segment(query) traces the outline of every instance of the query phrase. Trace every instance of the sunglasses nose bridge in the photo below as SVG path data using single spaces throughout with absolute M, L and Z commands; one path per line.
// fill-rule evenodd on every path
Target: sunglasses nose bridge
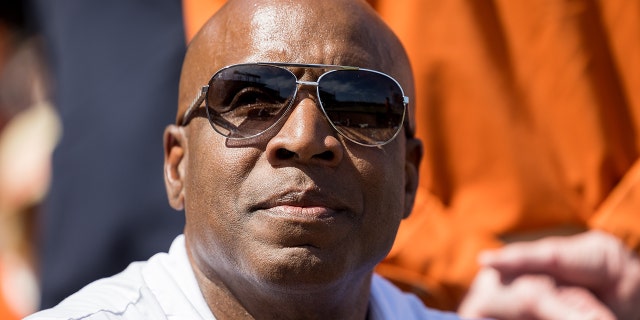
M 314 102 L 321 112 L 323 116 L 336 131 L 340 132 L 335 126 L 327 114 L 320 100 L 319 83 L 318 81 L 308 81 L 296 79 L 296 89 L 292 98 L 292 105 L 287 113 L 290 114 L 293 110 L 295 108 L 295 104 L 299 102 L 297 100 L 300 93 L 300 88 L 304 86 L 315 87 L 314 91 L 315 97 L 316 95 Z M 283 115 L 284 118 L 287 115 Z
M 313 86 L 318 87 L 318 85 L 319 85 L 317 81 L 312 81 L 296 80 L 296 82 L 298 85 L 305 86 Z
M 316 81 L 308 81 L 300 80 L 296 79 L 296 88 L 295 95 L 292 99 L 295 101 L 297 98 L 296 96 L 299 94 L 300 88 L 306 86 L 315 87 L 315 89 L 313 92 L 316 96 L 316 102 L 320 99 L 318 89 L 320 84 Z M 319 103 L 318 105 L 321 109 L 322 108 Z
M 297 86 L 296 90 L 296 94 L 297 94 L 300 88 L 306 86 L 315 87 L 315 94 L 318 95 L 318 89 L 319 85 L 317 81 L 308 81 L 296 79 L 296 86 Z M 320 96 L 316 97 L 319 98 L 319 97 Z

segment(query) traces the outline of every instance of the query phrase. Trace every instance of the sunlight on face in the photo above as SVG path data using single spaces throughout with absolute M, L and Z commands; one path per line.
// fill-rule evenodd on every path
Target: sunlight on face
M 289 39 L 281 36 L 284 29 L 295 39 L 305 37 L 296 37 L 301 35 L 304 31 L 302 26 L 304 25 L 304 16 L 297 14 L 288 14 L 294 12 L 303 12 L 303 6 L 300 4 L 295 4 L 290 8 L 283 9 L 272 6 L 267 6 L 257 9 L 251 23 L 254 27 L 251 36 L 252 41 L 251 46 L 254 48 L 266 49 L 274 52 L 283 51 L 290 47 Z M 288 18 L 283 19 L 284 15 Z

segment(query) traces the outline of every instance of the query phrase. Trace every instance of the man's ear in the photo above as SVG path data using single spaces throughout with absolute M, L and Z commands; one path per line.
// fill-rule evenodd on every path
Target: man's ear
M 186 160 L 187 156 L 185 152 L 187 140 L 183 128 L 175 125 L 169 125 L 165 130 L 163 135 L 164 153 L 164 177 L 169 203 L 174 209 L 179 210 L 184 209 L 184 181 Z
M 423 148 L 422 141 L 416 138 L 407 138 L 406 147 L 405 176 L 405 207 L 404 218 L 408 217 L 412 211 L 416 196 L 419 180 L 419 168 L 423 153 Z

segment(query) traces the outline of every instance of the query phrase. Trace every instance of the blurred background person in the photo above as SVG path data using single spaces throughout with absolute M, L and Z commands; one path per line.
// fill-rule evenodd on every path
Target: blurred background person
M 640 18 L 640 2 L 612 0 L 520 1 L 464 1 L 401 0 L 397 1 L 376 1 L 377 8 L 398 34 L 406 47 L 415 71 L 419 125 L 417 133 L 425 142 L 425 156 L 421 169 L 422 195 L 409 219 L 403 223 L 393 250 L 377 270 L 414 292 L 422 292 L 427 303 L 454 310 L 464 297 L 480 266 L 477 262 L 479 252 L 514 242 L 602 230 L 615 236 L 637 255 L 640 245 L 640 129 Z M 530 290 L 533 295 L 542 293 Z
M 172 122 L 177 98 L 178 76 L 185 49 L 180 0 L 140 0 L 89 1 L 85 0 L 34 0 L 35 17 L 44 37 L 55 86 L 54 99 L 60 117 L 63 133 L 53 155 L 51 187 L 40 214 L 38 251 L 42 298 L 41 307 L 51 307 L 93 280 L 120 272 L 132 261 L 148 259 L 152 254 L 166 249 L 185 223 L 183 216 L 172 211 L 166 202 L 162 171 L 162 135 L 165 125 Z
M 36 258 L 34 252 L 35 222 L 40 203 L 47 190 L 50 172 L 49 160 L 51 152 L 57 140 L 59 129 L 57 118 L 50 101 L 50 87 L 46 63 L 43 58 L 42 45 L 37 33 L 32 26 L 27 2 L 19 0 L 8 0 L 0 2 L 0 319 L 6 320 L 19 319 L 37 309 L 39 295 L 36 274 Z

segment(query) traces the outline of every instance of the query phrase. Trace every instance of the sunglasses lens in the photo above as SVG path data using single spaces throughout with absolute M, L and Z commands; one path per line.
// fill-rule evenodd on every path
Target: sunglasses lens
M 215 130 L 224 136 L 231 138 L 248 138 L 259 134 L 267 130 L 279 120 L 288 107 L 296 89 L 296 77 L 286 69 L 272 66 L 260 65 L 237 65 L 218 71 L 210 81 L 207 99 L 207 114 Z
M 337 130 L 346 137 L 356 142 L 366 145 L 380 145 L 386 143 L 396 136 L 401 129 L 404 119 L 405 109 L 403 93 L 398 83 L 388 76 L 377 72 L 364 70 L 337 70 L 325 74 L 319 81 L 318 91 L 323 108 L 328 118 Z

